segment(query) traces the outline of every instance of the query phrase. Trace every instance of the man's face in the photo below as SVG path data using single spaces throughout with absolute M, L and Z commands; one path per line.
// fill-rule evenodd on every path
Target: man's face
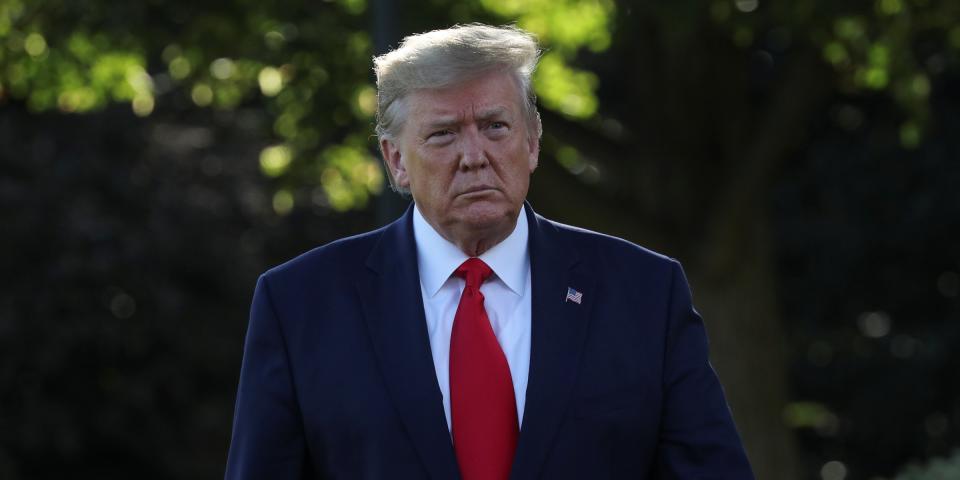
M 444 236 L 456 244 L 464 236 L 509 235 L 528 190 L 530 175 L 537 166 L 540 140 L 529 130 L 520 102 L 522 98 L 518 84 L 510 74 L 503 72 L 492 72 L 450 88 L 416 91 L 406 98 L 408 112 L 403 130 L 396 142 L 382 140 L 381 148 L 398 186 L 409 188 L 415 201 L 425 218 Z

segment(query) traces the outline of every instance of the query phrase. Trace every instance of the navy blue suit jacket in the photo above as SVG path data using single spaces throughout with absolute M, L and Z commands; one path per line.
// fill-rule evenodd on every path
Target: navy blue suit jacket
M 398 221 L 373 232 L 333 242 L 268 271 L 259 279 L 253 301 L 242 365 L 226 479 L 460 479 L 432 360 L 420 288 L 411 208 Z M 532 282 L 532 323 L 531 356 L 526 403 L 511 479 L 753 479 L 720 385 L 708 361 L 707 340 L 702 321 L 692 307 L 687 283 L 678 262 L 622 240 L 556 223 L 536 215 L 527 204 Z M 565 300 L 569 286 L 583 293 L 581 304 Z

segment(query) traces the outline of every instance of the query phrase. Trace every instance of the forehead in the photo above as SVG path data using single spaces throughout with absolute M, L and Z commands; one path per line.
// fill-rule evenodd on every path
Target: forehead
M 513 76 L 506 72 L 492 72 L 444 88 L 416 90 L 408 96 L 410 119 L 415 121 L 427 118 L 450 116 L 460 117 L 485 116 L 498 113 L 505 115 L 514 115 L 520 112 L 521 93 L 518 83 Z

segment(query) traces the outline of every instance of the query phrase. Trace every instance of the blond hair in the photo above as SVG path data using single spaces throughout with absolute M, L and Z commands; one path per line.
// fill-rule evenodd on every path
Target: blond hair
M 521 104 L 530 132 L 539 139 L 542 130 L 531 79 L 541 53 L 534 35 L 513 26 L 496 27 L 480 24 L 467 24 L 405 37 L 398 48 L 374 59 L 374 68 L 377 79 L 378 100 L 376 122 L 376 133 L 380 139 L 396 140 L 402 130 L 406 118 L 405 97 L 415 90 L 444 88 L 456 85 L 491 71 L 502 70 L 513 74 L 522 92 Z

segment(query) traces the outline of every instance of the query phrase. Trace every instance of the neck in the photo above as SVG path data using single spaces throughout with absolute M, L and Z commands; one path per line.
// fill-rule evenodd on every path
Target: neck
M 448 239 L 458 247 L 462 251 L 470 257 L 477 257 L 487 251 L 494 246 L 506 239 L 510 232 L 506 232 L 505 234 L 481 238 L 469 238 L 460 240 L 454 239 Z
M 427 219 L 428 223 L 444 238 L 456 246 L 467 255 L 471 257 L 479 256 L 503 241 L 512 233 L 516 226 L 517 219 L 514 217 L 513 221 L 490 228 L 481 228 L 473 229 L 462 227 L 440 228 Z

